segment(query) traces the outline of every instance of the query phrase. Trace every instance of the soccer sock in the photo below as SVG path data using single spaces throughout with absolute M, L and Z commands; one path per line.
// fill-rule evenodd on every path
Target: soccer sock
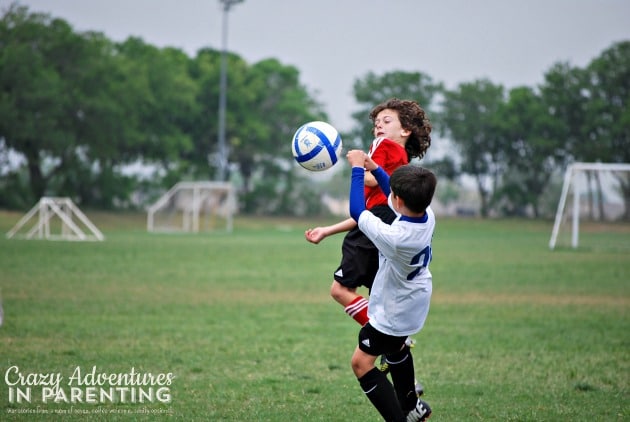
M 389 365 L 389 369 L 397 396 L 401 406 L 404 411 L 410 411 L 416 406 L 417 398 L 415 391 L 415 379 L 413 358 L 409 347 L 405 346 L 401 351 L 393 354 L 386 355 L 386 359 Z
M 361 296 L 359 296 L 343 309 L 345 312 L 362 326 L 364 326 L 369 320 L 367 313 L 368 309 L 368 300 Z
M 406 417 L 401 408 L 396 396 L 396 392 L 384 373 L 383 373 L 375 367 L 364 375 L 358 380 L 364 392 L 372 404 L 386 421 L 405 421 Z

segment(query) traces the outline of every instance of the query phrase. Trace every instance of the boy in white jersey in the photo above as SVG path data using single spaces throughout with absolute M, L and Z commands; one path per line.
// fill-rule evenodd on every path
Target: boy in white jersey
M 405 345 L 405 339 L 421 330 L 428 314 L 432 288 L 432 278 L 429 268 L 431 257 L 431 243 L 435 225 L 435 217 L 430 207 L 437 181 L 433 173 L 423 168 L 411 165 L 402 166 L 392 173 L 391 178 L 362 150 L 349 151 L 347 157 L 352 169 L 352 180 L 350 192 L 350 214 L 357 222 L 360 229 L 379 249 L 379 266 L 369 298 L 368 311 L 369 321 L 359 332 L 358 345 L 352 357 L 352 368 L 365 394 L 386 421 L 424 421 L 430 416 L 431 410 L 428 404 L 417 398 L 414 386 L 414 371 L 413 360 L 409 347 Z M 363 193 L 364 170 L 371 171 L 398 216 L 390 226 L 365 209 Z M 375 367 L 374 363 L 379 355 L 385 355 L 389 364 L 393 386 L 384 374 Z

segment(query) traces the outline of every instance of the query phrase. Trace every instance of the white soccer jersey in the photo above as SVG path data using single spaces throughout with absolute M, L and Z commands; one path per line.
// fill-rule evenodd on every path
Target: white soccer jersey
M 412 218 L 400 215 L 390 226 L 368 211 L 362 211 L 358 221 L 359 228 L 379 249 L 379 268 L 369 296 L 368 315 L 370 324 L 380 332 L 394 336 L 408 336 L 417 333 L 423 326 L 428 314 L 432 288 L 432 276 L 429 270 L 429 263 L 431 259 L 431 243 L 435 225 L 435 215 L 429 206 L 423 218 Z

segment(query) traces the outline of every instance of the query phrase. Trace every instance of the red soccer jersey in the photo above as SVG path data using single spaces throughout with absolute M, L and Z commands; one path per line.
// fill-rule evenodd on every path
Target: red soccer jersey
M 370 146 L 368 154 L 379 166 L 385 170 L 388 175 L 392 174 L 394 170 L 403 165 L 409 164 L 406 151 L 403 146 L 389 139 L 383 138 L 376 138 Z M 366 209 L 370 209 L 378 205 L 388 205 L 387 197 L 382 192 L 378 185 L 374 187 L 365 186 L 364 192 L 366 203 Z

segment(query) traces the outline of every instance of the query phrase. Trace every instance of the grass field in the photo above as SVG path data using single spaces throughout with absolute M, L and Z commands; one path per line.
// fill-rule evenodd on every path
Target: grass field
M 303 240 L 303 230 L 315 222 L 237 219 L 234 233 L 217 232 L 203 235 L 148 234 L 143 215 L 87 214 L 107 236 L 106 242 L 62 242 L 0 239 L 0 292 L 4 309 L 4 323 L 0 328 L 0 420 L 88 420 L 279 421 L 377 421 L 381 419 L 362 393 L 348 365 L 359 328 L 328 295 L 332 273 L 340 258 L 341 235 L 314 246 Z M 552 223 L 523 221 L 439 220 L 434 242 L 434 295 L 428 321 L 414 350 L 417 375 L 426 388 L 425 399 L 435 408 L 431 421 L 570 421 L 579 420 L 630 421 L 630 225 L 619 225 L 610 230 L 585 227 L 580 249 L 547 250 Z M 173 376 L 160 401 L 155 385 L 152 401 L 88 400 L 98 378 L 83 378 L 96 367 L 95 375 L 135 373 Z M 65 397 L 58 395 L 43 401 L 43 386 L 32 386 L 30 400 L 16 394 L 43 380 L 32 374 L 60 374 Z M 0 231 L 5 234 L 22 214 L 0 212 Z M 77 386 L 77 370 L 82 373 L 83 385 Z M 69 395 L 76 385 L 74 403 Z

